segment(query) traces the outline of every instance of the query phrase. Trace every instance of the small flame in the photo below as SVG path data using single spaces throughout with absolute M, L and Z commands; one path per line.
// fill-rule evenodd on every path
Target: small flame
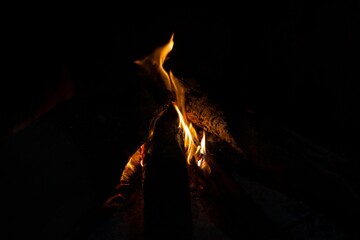
M 200 151 L 199 149 L 200 153 L 200 157 L 201 156 L 197 163 L 198 167 L 202 167 L 201 166 L 205 158 L 206 152 L 206 146 L 205 133 L 203 130 L 203 138 L 202 136 L 200 147 L 199 145 Z

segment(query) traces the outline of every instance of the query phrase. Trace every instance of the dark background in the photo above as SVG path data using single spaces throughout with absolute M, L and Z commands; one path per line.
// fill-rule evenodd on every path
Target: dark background
M 59 101 L 81 95 L 102 93 L 124 88 L 134 72 L 133 61 L 142 58 L 170 39 L 171 34 L 175 33 L 175 45 L 171 55 L 171 68 L 178 77 L 196 79 L 212 98 L 224 105 L 225 110 L 234 114 L 249 109 L 259 116 L 276 121 L 290 127 L 306 137 L 343 155 L 352 158 L 359 154 L 356 148 L 359 109 L 356 105 L 358 71 L 355 34 L 359 26 L 356 22 L 358 7 L 356 1 L 288 1 L 276 3 L 272 2 L 240 3 L 229 5 L 219 3 L 197 7 L 172 2 L 163 6 L 111 6 L 87 5 L 80 8 L 70 5 L 48 6 L 14 7 L 7 9 L 10 16 L 3 21 L 2 48 L 5 71 L 1 83 L 1 135 L 5 136 L 20 124 L 51 108 Z

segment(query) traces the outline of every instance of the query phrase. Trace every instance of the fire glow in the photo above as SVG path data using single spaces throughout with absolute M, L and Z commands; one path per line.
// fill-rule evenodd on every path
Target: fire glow
M 192 159 L 195 159 L 197 166 L 201 167 L 205 159 L 206 152 L 205 145 L 205 133 L 203 130 L 202 138 L 203 139 L 199 140 L 197 132 L 193 125 L 189 121 L 186 115 L 185 94 L 185 89 L 183 85 L 177 77 L 175 77 L 172 71 L 167 72 L 164 68 L 163 65 L 169 53 L 172 51 L 174 44 L 173 38 L 175 37 L 173 33 L 169 42 L 163 46 L 158 48 L 150 55 L 140 61 L 134 61 L 143 67 L 145 62 L 151 62 L 152 66 L 157 66 L 157 70 L 165 85 L 166 89 L 174 95 L 175 99 L 172 103 L 178 114 L 179 118 L 179 127 L 183 134 L 183 138 L 184 146 L 186 153 L 186 159 L 189 166 L 192 162 Z

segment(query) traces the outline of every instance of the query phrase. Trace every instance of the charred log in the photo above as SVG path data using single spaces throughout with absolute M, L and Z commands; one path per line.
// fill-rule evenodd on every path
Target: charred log
M 187 115 L 190 121 L 195 125 L 201 128 L 219 138 L 220 141 L 224 141 L 228 144 L 244 157 L 244 152 L 236 141 L 229 129 L 226 119 L 225 115 L 220 106 L 213 102 L 203 93 L 193 88 L 186 91 L 186 107 Z
M 167 112 L 157 121 L 154 134 L 147 150 L 146 159 L 144 185 L 144 213 L 145 239 L 192 239 L 192 229 L 190 199 L 190 195 L 186 164 L 183 148 L 179 140 L 180 136 L 178 128 L 178 117 L 176 112 L 173 108 L 169 108 Z

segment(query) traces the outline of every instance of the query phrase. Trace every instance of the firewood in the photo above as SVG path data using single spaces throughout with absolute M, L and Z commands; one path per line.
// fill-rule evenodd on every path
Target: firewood
M 204 92 L 203 94 L 200 90 L 194 89 L 188 89 L 186 92 L 186 106 L 187 116 L 190 121 L 195 125 L 216 136 L 222 141 L 224 141 L 237 151 L 239 154 L 244 155 L 244 153 L 230 132 L 228 126 L 224 113 L 219 106 L 210 100 Z
M 144 183 L 144 217 L 145 239 L 192 239 L 192 228 L 190 202 L 189 188 L 185 157 L 181 140 L 181 135 L 178 128 L 178 117 L 174 108 L 169 108 L 159 119 L 156 123 L 154 134 L 149 143 L 145 159 L 146 159 Z

